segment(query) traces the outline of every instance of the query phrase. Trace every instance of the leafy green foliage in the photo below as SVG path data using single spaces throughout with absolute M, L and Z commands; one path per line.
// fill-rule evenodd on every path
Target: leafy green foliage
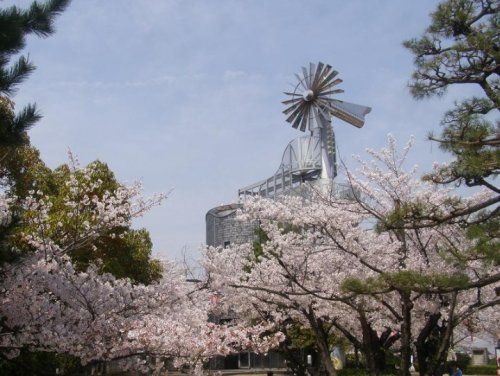
M 93 253 L 86 247 L 79 250 L 73 254 L 73 258 L 81 268 L 85 268 L 89 264 L 100 260 L 101 271 L 110 273 L 119 278 L 131 278 L 134 282 L 150 283 L 161 278 L 161 266 L 158 260 L 151 259 L 152 243 L 148 231 L 144 229 L 137 230 L 129 229 L 118 229 L 114 232 L 115 236 L 104 236 L 99 238 L 93 245 L 97 248 Z
M 28 140 L 25 145 L 17 146 L 0 146 L 0 185 L 5 192 L 10 196 L 17 197 L 27 197 L 30 190 L 36 185 L 40 189 L 45 192 L 53 192 L 55 189 L 53 175 L 50 170 L 41 159 L 39 151 L 30 145 Z
M 79 359 L 73 356 L 66 354 L 59 354 L 47 352 L 31 352 L 26 349 L 22 349 L 19 357 L 11 360 L 0 360 L 0 373 L 5 376 L 29 376 L 33 375 L 50 376 L 57 374 L 62 375 L 84 375 L 88 374 L 90 370 L 86 367 L 82 366 Z
M 470 250 L 471 254 L 484 261 L 488 261 L 497 266 L 500 265 L 500 245 L 497 240 L 500 233 L 500 219 L 497 217 L 488 220 L 480 221 L 467 227 L 467 236 L 476 241 L 476 246 Z
M 355 368 L 346 368 L 338 371 L 338 376 L 368 376 L 369 374 L 365 369 Z M 394 369 L 392 372 L 388 372 L 390 371 L 380 373 L 380 376 L 391 376 L 399 374 Z
M 313 330 L 309 328 L 305 327 L 299 323 L 293 323 L 288 325 L 287 326 L 286 331 L 287 337 L 290 341 L 290 347 L 298 349 L 314 348 L 316 345 L 316 339 Z M 345 350 L 349 347 L 349 342 L 343 337 L 333 334 L 328 335 L 328 343 L 331 348 L 338 346 Z M 326 329 L 330 332 L 331 327 Z
M 53 192 L 55 189 L 53 176 L 50 169 L 44 164 L 39 155 L 39 151 L 31 146 L 26 141 L 26 144 L 17 146 L 4 146 L 0 145 L 0 187 L 10 198 L 23 198 L 27 196 L 29 191 L 33 188 L 35 183 L 39 188 L 45 192 Z M 22 249 L 18 247 L 18 241 L 23 215 L 22 209 L 17 205 L 13 205 L 12 210 L 13 217 L 10 223 L 0 228 L 0 262 L 11 262 L 18 258 L 21 254 Z
M 472 375 L 497 375 L 497 366 L 495 365 L 486 365 L 482 366 L 468 366 L 465 368 L 465 372 Z
M 18 259 L 20 255 L 20 250 L 13 244 L 12 240 L 15 236 L 19 229 L 20 223 L 18 216 L 14 215 L 10 223 L 6 225 L 2 225 L 0 228 L 0 263 L 9 263 L 14 261 Z
M 90 242 L 72 245 L 70 255 L 77 267 L 83 270 L 91 264 L 98 264 L 102 272 L 108 272 L 119 278 L 131 278 L 134 282 L 145 283 L 150 283 L 161 278 L 161 267 L 158 261 L 151 259 L 152 243 L 148 232 L 143 229 L 137 230 L 126 227 L 116 227 L 105 233 Z M 82 202 L 94 196 L 101 198 L 107 193 L 118 189 L 120 185 L 112 172 L 106 164 L 99 161 L 90 163 L 92 174 L 89 176 L 80 171 L 72 172 L 68 165 L 62 165 L 53 171 L 41 169 L 44 173 L 37 172 L 39 181 L 44 182 L 45 191 L 36 184 L 36 189 L 41 189 L 47 196 L 52 205 L 49 215 L 50 228 L 47 235 L 51 239 L 76 238 L 87 227 L 93 225 L 93 221 L 100 220 L 91 217 L 89 209 L 88 214 L 84 211 L 78 218 L 69 215 L 65 199 L 69 193 L 70 187 L 68 183 L 71 178 L 78 180 L 88 179 L 91 186 L 98 182 L 93 190 L 78 193 L 77 201 Z M 24 224 L 18 230 L 18 234 L 27 234 L 35 230 Z M 29 251 L 19 235 L 17 242 L 19 248 Z M 38 215 L 37 213 L 25 212 L 24 216 Z
M 406 270 L 390 273 L 385 273 L 376 278 L 369 278 L 361 280 L 356 278 L 346 278 L 342 284 L 342 288 L 346 291 L 352 292 L 358 294 L 364 294 L 368 295 L 379 294 L 386 291 L 390 291 L 395 289 L 410 292 L 420 292 L 466 288 L 468 284 L 469 280 L 467 276 L 462 274 L 448 275 L 445 270 L 440 274 L 425 274 L 410 270 Z
M 65 198 L 69 189 L 68 182 L 72 173 L 67 165 L 63 165 L 52 171 L 41 161 L 38 150 L 28 145 L 0 147 L 0 153 L 5 153 L 4 158 L 0 163 L 0 174 L 3 178 L 5 186 L 12 196 L 25 197 L 33 190 L 39 190 L 46 194 L 52 205 L 49 221 L 50 227 L 48 236 L 53 239 L 71 238 L 73 233 L 75 238 L 92 221 L 91 217 L 85 214 L 78 218 L 70 217 L 66 208 Z M 72 247 L 71 257 L 77 266 L 82 270 L 92 263 L 99 264 L 102 272 L 109 272 L 119 278 L 131 278 L 134 282 L 150 283 L 161 278 L 161 267 L 158 260 L 151 260 L 152 243 L 148 232 L 142 228 L 138 230 L 120 226 L 111 230 L 91 242 Z M 31 248 L 24 243 L 24 235 L 36 230 L 30 227 L 21 219 L 38 214 L 22 211 L 20 207 L 14 206 L 14 221 L 0 231 L 0 261 L 11 261 Z M 90 183 L 99 181 L 98 187 L 91 191 L 81 192 L 78 200 L 84 200 L 84 196 L 90 197 L 95 196 L 102 198 L 106 193 L 115 190 L 120 186 L 113 173 L 105 163 L 96 161 L 91 163 L 93 173 L 90 177 Z M 81 180 L 89 178 L 77 172 L 75 178 Z
M 412 94 L 417 98 L 435 95 L 442 95 L 451 84 L 458 84 L 475 83 L 490 87 L 498 83 L 495 73 L 498 68 L 498 2 L 493 0 L 446 0 L 439 4 L 436 10 L 431 16 L 431 23 L 422 37 L 409 40 L 404 42 L 404 46 L 414 54 L 416 70 L 413 74 L 410 86 Z
M 346 277 L 342 283 L 341 287 L 344 291 L 348 292 L 352 292 L 358 294 L 376 294 L 386 290 L 389 288 L 383 279 L 379 278 L 371 278 L 361 279 L 350 277 Z
M 464 371 L 469 365 L 471 361 L 471 357 L 468 355 L 464 353 L 457 353 L 456 356 L 457 358 L 456 363 L 461 370 Z
M 256 239 L 254 240 L 253 245 L 253 252 L 256 260 L 263 256 L 263 244 L 267 242 L 269 238 L 266 233 L 261 227 L 257 227 L 254 232 L 255 232 Z
M 449 370 L 454 363 L 461 369 L 464 374 L 475 375 L 497 375 L 497 370 L 496 359 L 492 358 L 490 362 L 486 365 L 472 365 L 470 356 L 464 353 L 457 353 L 457 362 L 448 362 L 445 368 Z
M 384 274 L 383 278 L 392 286 L 398 286 L 398 289 L 406 291 L 424 291 L 435 289 L 440 289 L 466 287 L 469 280 L 467 276 L 459 274 L 455 275 L 448 275 L 444 270 L 442 274 L 424 275 L 418 272 L 409 270 L 407 271 L 403 271 Z
M 261 227 L 257 227 L 254 231 L 255 239 L 252 244 L 253 251 L 253 255 L 248 255 L 248 262 L 244 269 L 249 274 L 254 264 L 260 262 L 260 260 L 264 255 L 263 246 L 269 239 L 266 233 Z
M 429 139 L 438 141 L 441 149 L 453 155 L 454 159 L 452 163 L 443 167 L 436 173 L 427 175 L 425 178 L 439 183 L 464 182 L 467 186 L 484 185 L 492 188 L 487 181 L 488 178 L 495 178 L 498 174 L 500 166 L 500 142 L 498 138 L 497 127 L 486 115 L 496 108 L 489 99 L 474 97 L 455 104 L 455 108 L 446 113 L 441 123 L 443 127 L 442 134 L 437 138 L 431 134 Z
M 315 338 L 314 334 L 312 330 L 303 326 L 298 323 L 293 323 L 288 325 L 287 326 L 287 338 L 289 338 L 292 347 L 302 349 L 313 347 L 315 346 Z

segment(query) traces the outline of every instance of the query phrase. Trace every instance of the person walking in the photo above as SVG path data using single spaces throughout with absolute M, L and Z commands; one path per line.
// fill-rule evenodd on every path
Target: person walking
M 450 366 L 452 366 L 450 376 L 463 376 L 462 370 L 459 368 L 457 363 L 455 362 Z

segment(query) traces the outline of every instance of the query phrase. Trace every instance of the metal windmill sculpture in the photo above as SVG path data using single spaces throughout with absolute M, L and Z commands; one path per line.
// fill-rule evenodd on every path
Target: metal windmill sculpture
M 336 156 L 334 135 L 331 120 L 332 116 L 340 119 L 359 128 L 364 125 L 364 116 L 370 112 L 372 108 L 339 100 L 332 97 L 333 95 L 343 93 L 342 89 L 334 88 L 343 81 L 335 76 L 339 74 L 329 65 L 320 62 L 316 64 L 310 63 L 309 68 L 303 67 L 301 74 L 295 74 L 298 81 L 293 91 L 283 93 L 290 97 L 282 102 L 288 107 L 282 112 L 287 116 L 286 120 L 294 128 L 304 132 L 309 129 L 314 137 L 319 137 L 321 144 L 322 165 L 321 178 L 332 179 L 336 176 Z

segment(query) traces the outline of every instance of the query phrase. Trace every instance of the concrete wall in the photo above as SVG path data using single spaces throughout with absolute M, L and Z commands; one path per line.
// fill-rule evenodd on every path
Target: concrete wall
M 224 246 L 228 244 L 242 244 L 248 242 L 252 242 L 255 238 L 255 233 L 256 223 L 243 222 L 236 219 L 237 211 L 241 206 L 241 204 L 230 204 L 216 207 L 210 210 L 206 215 L 206 243 L 210 246 Z

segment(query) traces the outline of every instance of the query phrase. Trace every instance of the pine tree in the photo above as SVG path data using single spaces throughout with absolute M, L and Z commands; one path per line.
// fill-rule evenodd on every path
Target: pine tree
M 464 252 L 462 256 L 475 255 L 479 259 L 496 266 L 500 264 L 500 254 L 497 239 L 500 228 L 499 213 L 500 189 L 495 183 L 500 167 L 500 125 L 498 114 L 500 107 L 500 24 L 500 3 L 496 0 L 448 0 L 441 2 L 431 16 L 431 22 L 422 37 L 409 40 L 403 43 L 414 55 L 415 70 L 409 85 L 411 93 L 415 99 L 444 95 L 448 88 L 468 84 L 480 88 L 482 95 L 472 96 L 455 103 L 453 108 L 446 112 L 441 122 L 442 129 L 440 135 L 429 134 L 429 139 L 440 144 L 441 149 L 452 155 L 452 162 L 436 168 L 424 178 L 437 184 L 449 184 L 484 187 L 493 194 L 473 206 L 464 208 L 459 201 L 455 202 L 456 209 L 449 211 L 445 214 L 425 213 L 418 207 L 404 208 L 385 224 L 387 228 L 403 223 L 400 227 L 413 228 L 456 222 L 464 226 L 468 237 L 476 241 L 474 246 Z M 440 314 L 429 316 L 423 332 L 414 340 L 421 374 L 442 374 L 441 366 L 445 359 L 447 351 L 441 351 L 441 356 L 436 355 L 439 349 L 448 349 L 451 343 L 446 337 L 446 324 Z
M 28 142 L 26 131 L 34 125 L 41 117 L 34 104 L 28 105 L 15 114 L 14 103 L 11 99 L 19 84 L 25 80 L 35 68 L 34 64 L 27 57 L 22 56 L 13 62 L 11 60 L 25 47 L 27 35 L 34 34 L 40 37 L 46 37 L 54 33 L 54 18 L 66 8 L 71 0 L 50 0 L 42 4 L 34 1 L 29 8 L 24 10 L 14 6 L 0 10 L 0 145 L 3 146 L 24 144 Z
M 481 88 L 484 96 L 467 98 L 458 103 L 446 113 L 442 121 L 442 131 L 440 136 L 430 135 L 430 139 L 439 143 L 442 149 L 452 154 L 454 161 L 426 177 L 438 183 L 448 183 L 465 184 L 469 186 L 484 186 L 499 194 L 500 190 L 492 181 L 498 174 L 500 166 L 500 140 L 498 114 L 500 107 L 500 31 L 500 3 L 495 0 L 447 0 L 438 5 L 437 10 L 431 14 L 431 23 L 421 38 L 408 40 L 404 44 L 414 55 L 415 70 L 410 83 L 411 94 L 417 99 L 443 95 L 450 86 L 473 84 Z M 498 195 L 493 205 L 500 200 Z

